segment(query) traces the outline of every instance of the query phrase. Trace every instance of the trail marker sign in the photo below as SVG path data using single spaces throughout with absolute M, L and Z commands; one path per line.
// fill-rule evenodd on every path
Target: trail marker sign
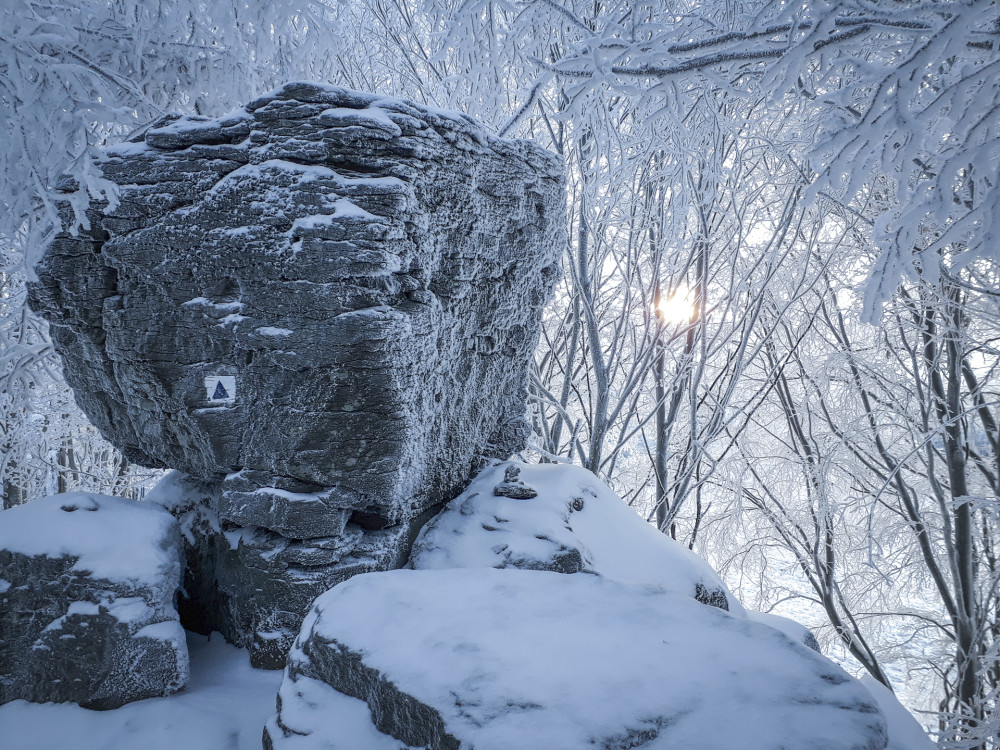
M 236 376 L 220 375 L 205 376 L 204 383 L 206 390 L 206 399 L 210 402 L 221 404 L 231 404 L 235 402 L 236 396 Z

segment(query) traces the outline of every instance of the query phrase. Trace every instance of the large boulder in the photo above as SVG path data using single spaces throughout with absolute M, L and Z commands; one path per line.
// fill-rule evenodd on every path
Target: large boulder
M 157 505 L 86 493 L 67 493 L 41 499 L 0 512 L 0 704 L 19 699 L 40 702 L 76 702 L 89 708 L 112 709 L 131 701 L 174 693 L 185 685 L 189 673 L 186 641 L 173 601 L 181 580 L 180 541 L 175 519 Z
M 401 523 L 455 494 L 484 456 L 507 457 L 524 445 L 527 368 L 537 340 L 541 311 L 557 277 L 557 261 L 565 243 L 563 179 L 559 159 L 531 143 L 493 138 L 467 117 L 393 99 L 316 84 L 294 82 L 221 119 L 189 117 L 162 122 L 131 143 L 108 150 L 100 170 L 118 189 L 117 201 L 88 210 L 89 230 L 59 236 L 48 249 L 31 290 L 31 305 L 47 317 L 70 384 L 87 416 L 131 461 L 222 482 L 219 518 L 242 527 L 264 527 L 291 539 L 326 538 L 340 535 L 355 512 L 378 518 L 381 525 Z
M 279 712 L 265 726 L 264 746 L 269 750 L 286 750 L 420 747 L 432 750 L 577 750 L 588 746 L 608 750 L 696 748 L 700 750 L 823 748 L 827 750 L 880 750 L 887 745 L 886 721 L 866 688 L 827 659 L 776 630 L 660 587 L 622 582 L 601 576 L 507 569 L 401 570 L 355 577 L 319 598 L 306 620 L 288 664 L 278 698 Z M 365 735 L 380 741 L 356 744 Z
M 101 432 L 133 462 L 184 471 L 192 489 L 165 499 L 187 528 L 188 590 L 201 592 L 184 604 L 185 624 L 219 628 L 238 644 L 251 647 L 255 665 L 279 667 L 312 598 L 352 573 L 396 567 L 405 562 L 412 538 L 436 507 L 459 492 L 479 465 L 522 449 L 528 430 L 524 417 L 528 368 L 565 240 L 563 177 L 559 159 L 531 143 L 494 138 L 465 116 L 331 86 L 294 82 L 223 118 L 166 118 L 132 142 L 108 150 L 100 167 L 117 192 L 114 202 L 90 207 L 88 229 L 57 236 L 39 265 L 29 300 L 46 318 L 78 403 Z

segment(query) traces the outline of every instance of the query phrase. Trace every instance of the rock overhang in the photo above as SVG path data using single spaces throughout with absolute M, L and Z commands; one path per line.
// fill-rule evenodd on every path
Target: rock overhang
M 132 461 L 217 480 L 243 471 L 259 483 L 232 489 L 251 493 L 260 488 L 304 494 L 330 491 L 335 505 L 374 512 L 396 523 L 453 494 L 482 456 L 505 456 L 523 446 L 526 373 L 543 305 L 551 292 L 565 235 L 562 169 L 557 157 L 532 144 L 494 138 L 469 118 L 398 100 L 319 84 L 293 82 L 222 118 L 172 118 L 152 126 L 137 141 L 108 149 L 101 165 L 106 178 L 118 186 L 117 203 L 90 209 L 91 231 L 57 238 L 41 264 L 31 303 L 48 317 L 70 381 L 87 415 Z
M 114 201 L 89 207 L 89 229 L 59 235 L 47 250 L 30 291 L 31 306 L 44 314 L 78 402 L 93 423 L 133 462 L 184 471 L 184 480 L 168 475 L 157 494 L 186 528 L 183 623 L 198 632 L 221 631 L 230 642 L 249 647 L 254 665 L 280 668 L 305 611 L 317 594 L 358 573 L 404 565 L 414 537 L 439 504 L 457 494 L 487 458 L 506 457 L 523 447 L 528 430 L 524 417 L 528 369 L 565 241 L 565 197 L 560 160 L 534 144 L 493 138 L 466 116 L 326 85 L 294 82 L 220 118 L 168 116 L 130 142 L 108 149 L 99 164 L 115 189 Z

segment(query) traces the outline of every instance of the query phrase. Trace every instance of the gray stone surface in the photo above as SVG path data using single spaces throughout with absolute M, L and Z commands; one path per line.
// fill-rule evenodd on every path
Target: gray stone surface
M 563 176 L 559 159 L 533 144 L 493 138 L 468 118 L 396 100 L 317 84 L 295 82 L 221 119 L 166 117 L 137 139 L 109 150 L 100 167 L 121 192 L 115 204 L 91 206 L 89 230 L 57 236 L 40 264 L 29 300 L 47 319 L 69 383 L 86 415 L 132 462 L 180 470 L 197 479 L 188 489 L 200 498 L 171 506 L 187 531 L 184 623 L 203 632 L 219 629 L 233 642 L 250 648 L 257 666 L 279 667 L 313 597 L 352 574 L 403 565 L 413 538 L 432 510 L 455 495 L 488 457 L 506 457 L 524 446 L 527 370 L 565 241 Z
M 355 520 L 347 523 L 329 537 L 291 539 L 261 527 L 241 527 L 219 520 L 218 509 L 223 494 L 219 483 L 204 482 L 172 471 L 147 495 L 147 501 L 160 504 L 178 519 L 183 538 L 185 567 L 183 593 L 177 604 L 184 627 L 206 635 L 216 631 L 223 634 L 227 641 L 248 649 L 253 667 L 282 669 L 289 649 L 314 598 L 355 574 L 397 568 L 405 563 L 419 529 L 436 510 L 436 506 L 405 522 L 382 528 L 365 528 Z
M 528 430 L 523 417 L 527 366 L 537 340 L 540 313 L 557 277 L 557 260 L 565 242 L 563 181 L 557 157 L 532 144 L 492 138 L 470 119 L 396 100 L 315 84 L 295 83 L 218 120 L 192 117 L 161 121 L 134 142 L 109 150 L 100 168 L 121 189 L 118 203 L 89 210 L 90 230 L 58 236 L 38 268 L 30 304 L 46 316 L 78 402 L 96 426 L 133 461 L 223 482 L 219 519 L 247 527 L 263 527 L 293 539 L 336 537 L 356 510 L 396 525 L 453 496 L 484 457 L 506 457 L 522 447 Z
M 180 541 L 173 518 L 156 506 L 96 495 L 72 493 L 39 499 L 0 513 L 0 704 L 19 699 L 40 702 L 76 702 L 88 708 L 112 709 L 134 700 L 171 694 L 185 685 L 188 674 L 188 652 L 173 600 L 180 583 Z

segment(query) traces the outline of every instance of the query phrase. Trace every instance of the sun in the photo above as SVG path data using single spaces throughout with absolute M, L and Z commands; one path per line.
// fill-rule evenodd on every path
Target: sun
M 655 313 L 660 321 L 666 324 L 683 324 L 690 323 L 695 313 L 695 306 L 694 295 L 687 286 L 683 285 L 677 288 L 670 294 L 660 299 L 659 303 L 653 306 Z

